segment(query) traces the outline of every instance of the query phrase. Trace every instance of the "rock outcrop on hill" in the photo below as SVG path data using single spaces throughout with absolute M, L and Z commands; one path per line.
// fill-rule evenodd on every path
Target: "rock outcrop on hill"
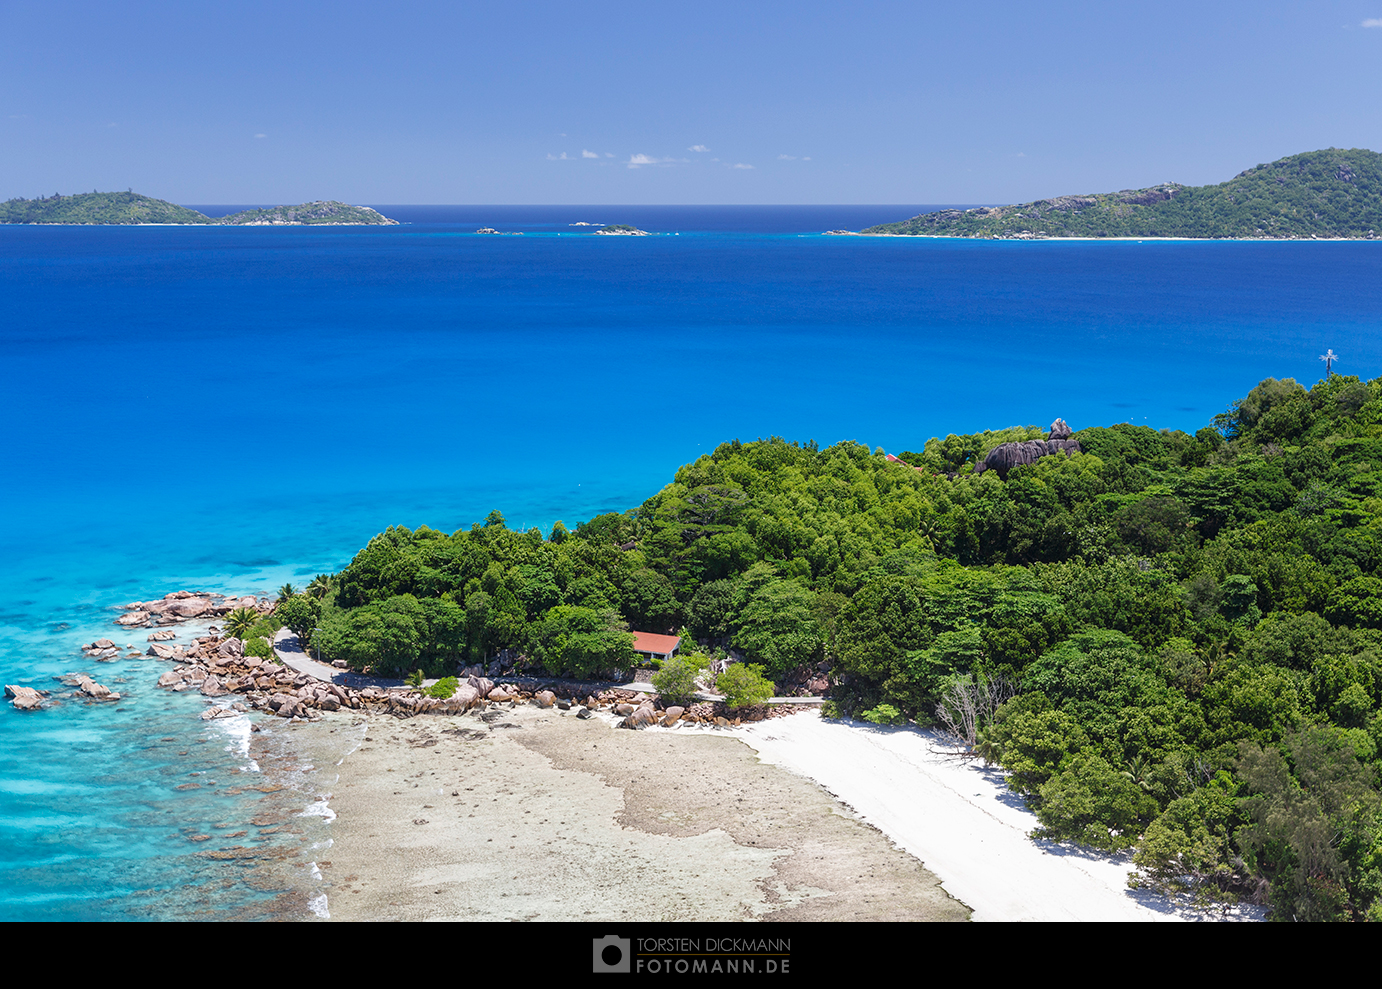
M 1016 466 L 1030 464 L 1044 456 L 1060 453 L 1068 455 L 1082 451 L 1079 442 L 1070 438 L 1073 430 L 1059 417 L 1051 426 L 1047 439 L 1003 444 L 991 451 L 973 470 L 976 475 L 991 469 L 997 471 L 1000 477 L 1006 479 L 1009 471 Z

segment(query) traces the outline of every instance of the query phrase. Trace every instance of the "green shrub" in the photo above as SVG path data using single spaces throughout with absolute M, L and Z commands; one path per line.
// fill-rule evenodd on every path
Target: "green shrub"
M 443 699 L 448 699 L 452 696 L 459 685 L 459 680 L 453 676 L 448 676 L 443 678 L 423 692 L 428 696 Z
M 774 695 L 774 684 L 762 675 L 764 667 L 760 664 L 741 664 L 733 664 L 716 678 L 716 688 L 725 698 L 725 702 L 728 707 L 733 708 L 762 704 Z
M 421 687 L 424 680 L 424 675 L 422 670 L 418 669 L 407 677 L 405 682 L 410 686 L 415 687 Z
M 263 659 L 274 659 L 274 652 L 266 638 L 254 637 L 244 640 L 243 649 L 244 655 L 253 656 Z
M 661 662 L 659 671 L 652 676 L 651 682 L 665 700 L 678 703 L 688 700 L 698 690 L 695 680 L 698 674 L 709 666 L 709 658 L 703 655 L 694 653 L 686 655 L 675 655 Z
M 883 703 L 860 715 L 864 720 L 881 725 L 896 725 L 904 723 L 906 719 L 898 709 L 891 704 Z

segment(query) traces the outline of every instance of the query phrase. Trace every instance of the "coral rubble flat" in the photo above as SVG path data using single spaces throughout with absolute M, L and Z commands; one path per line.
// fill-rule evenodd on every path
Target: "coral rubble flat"
M 817 785 L 793 772 L 761 763 L 743 742 L 725 733 L 688 729 L 633 731 L 611 729 L 607 721 L 529 707 L 497 708 L 484 718 L 370 718 L 362 746 L 344 760 L 331 802 L 335 812 L 327 910 L 337 920 L 965 920 L 970 914 L 918 860 L 843 808 Z

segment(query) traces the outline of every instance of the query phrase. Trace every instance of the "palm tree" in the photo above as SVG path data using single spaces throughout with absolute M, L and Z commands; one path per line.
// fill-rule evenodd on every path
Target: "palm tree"
M 282 603 L 292 597 L 299 593 L 291 583 L 286 583 L 279 589 L 278 596 L 278 603 Z
M 1138 785 L 1145 791 L 1150 791 L 1151 786 L 1147 778 L 1151 768 L 1149 760 L 1143 755 L 1139 754 L 1134 756 L 1128 763 L 1128 768 L 1120 773 L 1125 777 Z
M 226 618 L 225 629 L 229 636 L 245 640 L 253 628 L 259 621 L 259 614 L 253 608 L 241 607 L 231 612 Z
M 331 578 L 325 574 L 318 574 L 307 587 L 306 593 L 313 598 L 320 599 L 326 596 L 331 591 Z

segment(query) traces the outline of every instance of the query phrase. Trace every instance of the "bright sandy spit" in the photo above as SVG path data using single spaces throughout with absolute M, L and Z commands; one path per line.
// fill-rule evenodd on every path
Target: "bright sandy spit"
M 503 707 L 481 718 L 377 717 L 343 731 L 361 741 L 342 761 L 331 797 L 333 846 L 321 862 L 332 920 L 989 920 L 1170 920 L 1185 916 L 1160 899 L 1126 889 L 1129 863 L 1029 840 L 1036 819 L 1003 787 L 1000 775 L 948 753 L 929 734 L 828 721 L 809 711 L 731 731 L 685 728 L 620 731 L 601 718 L 582 721 L 564 711 Z

